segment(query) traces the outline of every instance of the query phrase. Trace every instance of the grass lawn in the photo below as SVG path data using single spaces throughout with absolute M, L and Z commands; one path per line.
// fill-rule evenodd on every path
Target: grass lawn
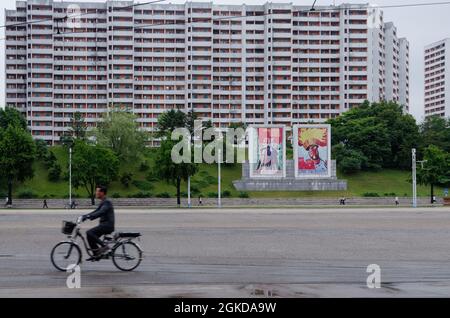
M 337 174 L 339 178 L 348 180 L 348 191 L 307 191 L 277 192 L 273 191 L 267 192 L 248 192 L 249 197 L 276 197 L 280 198 L 305 197 L 337 197 L 344 196 L 351 197 L 362 196 L 366 193 L 376 193 L 380 196 L 405 196 L 412 196 L 411 184 L 408 180 L 411 174 L 407 171 L 391 170 L 384 170 L 377 172 L 364 172 L 352 175 Z M 175 197 L 176 191 L 175 186 L 164 181 L 146 178 L 152 169 L 153 163 L 154 151 L 148 150 L 145 158 L 150 164 L 150 169 L 145 172 L 138 170 L 141 162 L 123 163 L 119 175 L 126 171 L 133 174 L 133 182 L 127 188 L 119 181 L 114 181 L 109 186 L 109 195 L 115 197 L 135 197 L 140 195 L 163 196 Z M 62 176 L 59 182 L 49 182 L 46 169 L 42 162 L 35 162 L 35 178 L 14 186 L 14 193 L 16 197 L 25 192 L 31 192 L 36 197 L 61 198 L 68 197 L 68 182 Z M 198 197 L 201 193 L 202 197 L 217 196 L 217 165 L 201 164 L 199 171 L 191 180 L 192 197 Z M 230 166 L 222 166 L 222 191 L 228 191 L 232 197 L 238 197 L 240 193 L 233 188 L 232 181 L 241 178 L 241 165 L 237 164 Z M 55 154 L 65 174 L 68 166 L 68 155 L 62 147 L 53 147 L 52 150 Z M 429 187 L 418 186 L 418 196 L 429 196 Z M 73 189 L 77 197 L 88 197 L 85 188 Z M 440 197 L 444 192 L 439 188 L 435 188 L 435 194 Z M 186 196 L 187 186 L 183 181 L 182 186 L 183 195 Z M 5 195 L 4 189 L 0 189 L 0 194 Z

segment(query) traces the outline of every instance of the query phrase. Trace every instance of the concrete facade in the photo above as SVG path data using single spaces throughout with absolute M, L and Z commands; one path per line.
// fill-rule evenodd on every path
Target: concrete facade
M 428 45 L 425 49 L 425 76 L 424 80 L 425 90 L 425 99 L 424 104 L 425 110 L 425 117 L 427 117 L 435 115 L 443 117 L 450 117 L 450 38 Z
M 336 176 L 336 162 L 332 159 L 331 174 L 331 178 L 317 178 L 311 179 L 295 178 L 294 171 L 294 160 L 286 160 L 286 178 L 275 179 L 273 178 L 250 178 L 249 167 L 249 162 L 242 163 L 242 179 L 240 180 L 233 181 L 233 184 L 236 189 L 240 191 L 340 191 L 347 190 L 347 180 L 338 180 Z

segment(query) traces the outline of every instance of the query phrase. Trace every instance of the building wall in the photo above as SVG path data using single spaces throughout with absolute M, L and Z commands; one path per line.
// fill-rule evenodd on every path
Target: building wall
M 450 70 L 449 66 L 450 60 L 450 39 L 444 39 L 444 40 L 428 45 L 425 49 L 425 99 L 424 104 L 426 117 L 437 115 L 443 117 L 450 117 L 450 107 L 449 103 L 450 85 L 448 81 L 450 77 Z
M 154 4 L 131 6 L 133 1 L 108 1 L 104 3 L 67 3 L 48 0 L 29 0 L 16 2 L 16 10 L 6 10 L 6 23 L 12 25 L 6 29 L 6 97 L 7 105 L 16 107 L 25 113 L 34 136 L 55 144 L 67 129 L 74 112 L 80 111 L 92 128 L 110 108 L 123 108 L 135 113 L 142 128 L 150 131 L 154 129 L 159 115 L 169 109 L 194 110 L 201 118 L 211 119 L 214 125 L 224 128 L 231 123 L 266 124 L 292 124 L 308 122 L 323 122 L 359 105 L 364 101 L 399 100 L 399 78 L 391 79 L 385 67 L 394 58 L 397 72 L 400 58 L 397 40 L 394 54 L 386 43 L 386 29 L 382 11 L 374 6 L 348 5 L 337 7 L 317 7 L 312 13 L 309 6 L 268 3 L 261 5 L 217 5 L 212 3 Z M 61 19 L 67 15 L 68 6 L 78 4 L 82 12 L 72 13 L 77 15 L 76 25 L 70 25 Z M 396 27 L 389 23 L 390 31 Z

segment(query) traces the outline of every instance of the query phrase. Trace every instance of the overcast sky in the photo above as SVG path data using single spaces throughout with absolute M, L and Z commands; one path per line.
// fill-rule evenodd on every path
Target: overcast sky
M 423 56 L 424 46 L 433 42 L 450 37 L 450 5 L 442 5 L 438 6 L 399 8 L 384 8 L 385 21 L 393 21 L 397 27 L 398 37 L 407 37 L 410 43 L 410 104 L 411 113 L 420 121 L 423 116 Z M 0 51 L 0 79 L 1 83 L 0 90 L 0 95 L 1 107 L 3 107 L 4 101 L 4 76 L 5 72 L 4 67 L 4 30 L 1 30 Z M 377 0 L 369 3 L 382 6 L 385 5 L 420 3 L 427 3 L 431 0 Z M 261 4 L 265 1 L 251 0 L 221 0 L 214 2 L 218 4 Z M 15 0 L 1 0 L 0 5 L 2 9 L 0 13 L 0 19 L 2 25 L 4 21 L 4 9 L 15 9 Z M 367 3 L 367 1 L 361 0 L 349 0 L 345 1 L 335 0 L 317 0 L 317 5 L 326 5 L 346 3 Z M 314 0 L 297 0 L 292 3 L 296 5 L 311 5 Z M 105 2 L 102 0 L 81 0 L 84 2 Z M 168 1 L 168 3 L 183 3 L 186 1 Z M 274 3 L 288 3 L 288 1 L 271 1 Z M 440 2 L 444 0 L 436 0 L 436 2 Z M 147 2 L 143 0 L 139 2 Z

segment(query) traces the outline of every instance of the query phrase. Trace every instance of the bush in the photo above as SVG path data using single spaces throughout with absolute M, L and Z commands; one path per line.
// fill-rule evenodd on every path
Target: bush
M 55 163 L 48 169 L 48 180 L 52 182 L 56 182 L 60 180 L 61 173 L 61 169 L 60 165 L 57 162 L 53 162 Z
M 209 184 L 206 180 L 202 179 L 200 180 L 196 180 L 193 182 L 191 182 L 191 187 L 195 187 L 199 189 L 202 188 L 208 187 L 209 185 Z
M 209 184 L 216 184 L 218 181 L 216 177 L 211 176 L 207 176 L 205 179 L 205 181 Z
M 240 192 L 238 196 L 240 198 L 249 198 L 249 194 L 246 192 Z
M 121 184 L 127 188 L 128 188 L 132 179 L 133 174 L 129 172 L 124 172 L 120 178 L 120 180 Z
M 115 193 L 112 194 L 112 198 L 120 198 L 121 197 L 120 193 L 115 192 Z
M 48 151 L 46 155 L 45 156 L 44 160 L 44 164 L 47 169 L 51 168 L 57 162 L 57 158 L 56 157 L 52 151 Z
M 153 189 L 154 188 L 153 184 L 148 181 L 144 180 L 135 180 L 131 183 L 135 186 L 140 190 L 145 191 L 149 191 Z
M 197 186 L 194 185 L 194 187 L 191 183 L 190 191 L 191 189 L 191 193 L 196 194 L 197 194 L 201 191 L 200 190 Z
M 147 162 L 146 160 L 142 162 L 139 167 L 139 171 L 144 172 L 149 170 L 150 166 L 148 162 L 148 160 Z
M 21 199 L 28 199 L 35 198 L 38 196 L 30 189 L 25 189 L 23 190 L 22 190 L 17 193 L 17 197 Z
M 208 198 L 214 198 L 218 197 L 218 193 L 216 192 L 208 192 L 207 195 Z
M 363 197 L 380 197 L 380 195 L 378 193 L 374 192 L 365 192 L 367 193 L 363 193 Z
M 167 192 L 163 192 L 158 194 L 155 196 L 158 198 L 169 198 L 172 196 Z
M 151 198 L 153 196 L 152 193 L 148 192 L 144 192 L 140 191 L 141 192 L 138 192 L 134 194 L 129 195 L 128 197 L 131 198 Z
M 226 198 L 231 197 L 231 192 L 229 190 L 225 190 L 221 193 L 221 197 Z
M 155 182 L 159 181 L 159 179 L 157 175 L 153 172 L 149 172 L 146 177 L 146 180 L 150 182 Z

